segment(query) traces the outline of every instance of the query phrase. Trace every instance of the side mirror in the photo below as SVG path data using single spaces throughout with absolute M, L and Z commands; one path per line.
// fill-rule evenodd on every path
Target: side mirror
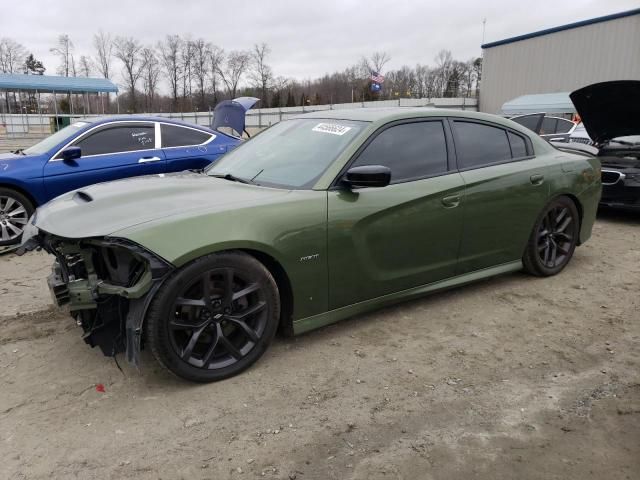
M 388 167 L 379 165 L 364 165 L 366 166 L 351 167 L 346 173 L 343 178 L 343 182 L 352 187 L 384 187 L 390 184 L 391 178 L 391 171 Z
M 81 156 L 81 148 L 79 147 L 71 146 L 73 147 L 69 147 L 62 151 L 62 159 L 66 162 L 75 160 L 80 158 Z

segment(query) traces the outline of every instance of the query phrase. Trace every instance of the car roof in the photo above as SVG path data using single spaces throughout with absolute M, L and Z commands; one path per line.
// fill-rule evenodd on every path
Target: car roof
M 78 122 L 84 122 L 96 125 L 121 121 L 160 122 L 167 123 L 199 129 L 211 133 L 216 133 L 208 127 L 187 122 L 170 118 L 157 116 L 133 115 L 112 115 L 114 116 L 109 116 L 90 118 L 81 118 L 75 121 Z
M 296 116 L 293 118 L 331 119 L 342 120 L 362 121 L 382 123 L 410 118 L 433 117 L 441 117 L 445 116 L 470 118 L 498 123 L 511 127 L 513 123 L 508 123 L 501 117 L 494 115 L 465 110 L 458 110 L 444 109 L 429 107 L 394 107 L 370 108 L 361 108 L 326 110 L 312 112 Z

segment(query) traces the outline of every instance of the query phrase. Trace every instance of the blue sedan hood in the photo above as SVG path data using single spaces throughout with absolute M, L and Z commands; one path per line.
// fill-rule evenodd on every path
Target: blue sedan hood
M 5 160 L 13 160 L 23 158 L 26 156 L 24 155 L 12 153 L 0 153 L 0 162 L 1 162 Z

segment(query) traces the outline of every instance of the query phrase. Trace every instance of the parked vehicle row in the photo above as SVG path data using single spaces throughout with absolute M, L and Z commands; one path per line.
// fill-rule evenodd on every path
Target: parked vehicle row
M 215 108 L 212 129 L 162 117 L 127 116 L 102 118 L 89 121 L 78 121 L 26 149 L 0 155 L 0 247 L 19 243 L 25 225 L 35 208 L 68 191 L 97 183 L 136 176 L 202 169 L 239 144 L 245 127 L 245 114 L 259 99 L 251 97 L 242 97 L 223 102 Z
M 555 275 L 569 263 L 575 248 L 590 237 L 601 190 L 599 159 L 559 151 L 534 133 L 509 120 L 480 113 L 423 109 L 385 108 L 317 112 L 281 122 L 231 151 L 204 171 L 145 176 L 74 189 L 39 208 L 24 229 L 24 250 L 42 247 L 57 258 L 49 285 L 59 305 L 67 305 L 84 332 L 84 340 L 111 356 L 124 351 L 128 360 L 138 365 L 141 348 L 149 348 L 159 362 L 176 375 L 195 381 L 212 381 L 232 376 L 249 367 L 265 352 L 277 329 L 296 334 L 384 305 L 522 268 L 534 275 Z

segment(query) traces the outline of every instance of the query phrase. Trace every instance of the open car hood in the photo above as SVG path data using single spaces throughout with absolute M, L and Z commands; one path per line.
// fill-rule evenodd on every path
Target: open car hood
M 597 83 L 582 88 L 571 93 L 570 97 L 591 139 L 598 144 L 603 143 L 614 138 L 631 135 L 640 135 L 640 81 L 627 80 Z

